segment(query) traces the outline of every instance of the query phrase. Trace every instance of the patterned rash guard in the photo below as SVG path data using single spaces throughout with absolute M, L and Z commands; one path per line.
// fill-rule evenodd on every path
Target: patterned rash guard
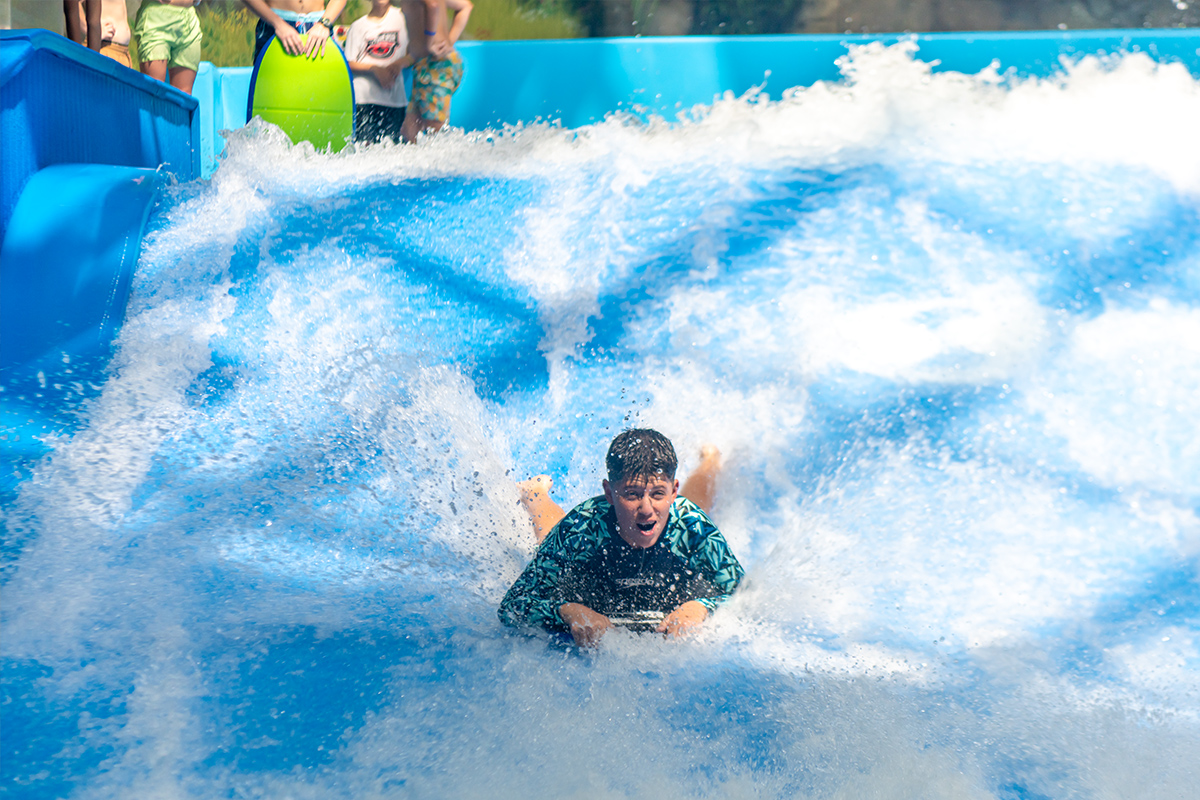
M 686 601 L 698 600 L 711 612 L 733 592 L 745 573 L 714 523 L 696 504 L 680 496 L 673 502 L 664 532 L 652 548 L 633 548 L 619 536 L 614 508 L 602 495 L 579 504 L 550 531 L 532 560 L 505 596 L 498 611 L 502 623 L 516 627 L 528 625 L 564 632 L 569 630 L 557 612 L 563 603 L 577 602 L 607 616 L 642 611 L 669 613 Z

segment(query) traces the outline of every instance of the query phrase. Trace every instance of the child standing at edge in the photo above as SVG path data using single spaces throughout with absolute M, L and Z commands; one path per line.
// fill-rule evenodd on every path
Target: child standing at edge
M 134 31 L 138 37 L 138 43 L 141 72 L 190 94 L 192 90 L 201 55 L 201 30 L 194 6 L 199 0 L 146 0 L 140 6 L 135 23 Z
M 454 48 L 466 26 L 474 5 L 468 0 L 404 0 L 404 11 L 410 30 L 423 30 L 424 37 L 415 37 L 411 47 L 415 60 L 413 78 L 412 113 L 407 114 L 404 124 L 404 140 L 411 143 L 422 131 L 437 132 L 448 122 L 451 97 L 461 83 L 463 72 L 462 58 Z M 448 24 L 446 6 L 455 11 L 453 26 Z
M 347 33 L 345 51 L 353 77 L 356 106 L 354 111 L 355 139 L 360 142 L 377 143 L 386 137 L 397 143 L 402 140 L 402 127 L 405 120 L 407 101 L 402 70 L 413 64 L 413 58 L 407 54 L 409 39 L 404 15 L 387 0 L 373 0 L 370 13 L 352 23 Z

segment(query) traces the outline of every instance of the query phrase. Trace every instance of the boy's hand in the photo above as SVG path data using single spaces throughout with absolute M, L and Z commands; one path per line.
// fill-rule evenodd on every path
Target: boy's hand
M 402 70 L 399 60 L 388 65 L 376 66 L 371 66 L 371 71 L 384 89 L 391 89 Z
M 323 24 L 319 23 L 312 26 L 307 33 L 307 47 L 305 53 L 309 58 L 315 58 L 322 54 L 326 43 L 330 36 L 330 30 Z
M 680 605 L 659 624 L 657 632 L 676 637 L 684 635 L 704 621 L 708 615 L 708 610 L 701 602 L 693 600 Z
M 588 607 L 577 603 L 566 603 L 559 607 L 559 615 L 570 628 L 572 636 L 577 646 L 584 647 L 593 647 L 597 645 L 604 633 L 613 626 L 606 616 L 594 611 Z
M 435 36 L 428 39 L 428 49 L 429 53 L 436 60 L 441 60 L 453 50 L 453 45 L 447 36 L 439 33 Z
M 303 50 L 303 39 L 293 26 L 282 20 L 274 27 L 275 35 L 279 40 L 284 51 L 291 55 L 299 55 Z

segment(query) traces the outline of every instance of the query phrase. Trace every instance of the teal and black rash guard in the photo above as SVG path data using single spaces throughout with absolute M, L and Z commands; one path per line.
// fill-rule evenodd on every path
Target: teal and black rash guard
M 564 603 L 577 602 L 607 616 L 640 611 L 670 612 L 686 601 L 699 600 L 711 612 L 733 592 L 745 573 L 714 523 L 697 505 L 680 496 L 673 502 L 663 535 L 651 548 L 633 548 L 619 536 L 614 508 L 602 495 L 579 504 L 550 531 L 532 560 L 504 598 L 498 611 L 501 621 L 508 626 L 539 626 L 554 631 L 568 631 L 557 610 Z

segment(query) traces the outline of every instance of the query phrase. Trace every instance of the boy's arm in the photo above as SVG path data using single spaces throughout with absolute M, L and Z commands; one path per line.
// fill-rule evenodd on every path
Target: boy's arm
M 447 27 L 446 0 L 423 0 L 425 8 L 425 24 L 424 33 L 427 43 L 428 53 L 435 59 L 441 59 L 448 55 L 453 47 L 446 33 Z
M 559 576 L 563 566 L 555 554 L 546 550 L 545 543 L 506 594 L 498 610 L 499 619 L 506 625 L 512 627 L 534 626 L 552 630 L 564 631 L 568 629 L 558 612 L 557 589 Z
M 683 635 L 706 620 L 719 606 L 729 599 L 744 575 L 744 571 L 716 526 L 705 515 L 702 522 L 696 521 L 690 539 L 694 549 L 687 560 L 690 568 L 697 571 L 709 585 L 700 590 L 698 597 L 683 603 L 671 612 L 658 627 L 659 632 L 675 636 Z M 709 594 L 714 587 L 718 594 Z
M 573 626 L 559 610 L 564 604 L 564 582 L 569 582 L 573 566 L 588 559 L 600 545 L 592 519 L 585 513 L 579 513 L 582 505 L 575 508 L 549 532 L 535 553 L 533 559 L 507 593 L 498 610 L 499 617 L 504 624 L 512 627 L 539 626 L 549 630 L 566 632 Z
M 360 75 L 371 75 L 376 78 L 384 89 L 391 89 L 402 70 L 412 65 L 413 59 L 407 54 L 385 65 L 378 65 L 351 60 L 347 62 L 352 73 Z
M 415 61 L 427 55 L 427 47 L 428 37 L 422 33 L 428 28 L 425 22 L 426 10 L 423 0 L 401 0 L 400 6 L 404 17 L 409 38 L 408 51 Z
M 469 19 L 473 6 L 470 0 L 445 0 L 446 5 L 455 11 L 455 15 L 454 20 L 448 35 L 451 46 L 455 45 L 464 31 Z
M 704 606 L 710 614 L 727 600 L 740 583 L 744 575 L 744 570 L 740 564 L 717 527 L 703 510 L 689 501 L 685 501 L 680 510 L 681 521 L 686 529 L 686 560 L 690 568 L 694 569 L 720 592 L 716 596 L 696 598 L 696 602 Z
M 336 23 L 343 12 L 347 4 L 347 0 L 330 0 L 326 5 L 325 12 L 323 19 L 328 20 L 332 24 Z M 327 28 L 323 25 L 317 26 L 325 29 L 325 38 L 329 38 L 333 35 L 331 28 Z
M 702 555 L 702 562 L 708 566 L 709 579 L 722 593 L 714 597 L 698 598 L 698 602 L 711 612 L 728 599 L 744 577 L 744 570 L 732 553 L 722 535 L 714 529 L 716 535 L 706 538 L 705 551 Z

